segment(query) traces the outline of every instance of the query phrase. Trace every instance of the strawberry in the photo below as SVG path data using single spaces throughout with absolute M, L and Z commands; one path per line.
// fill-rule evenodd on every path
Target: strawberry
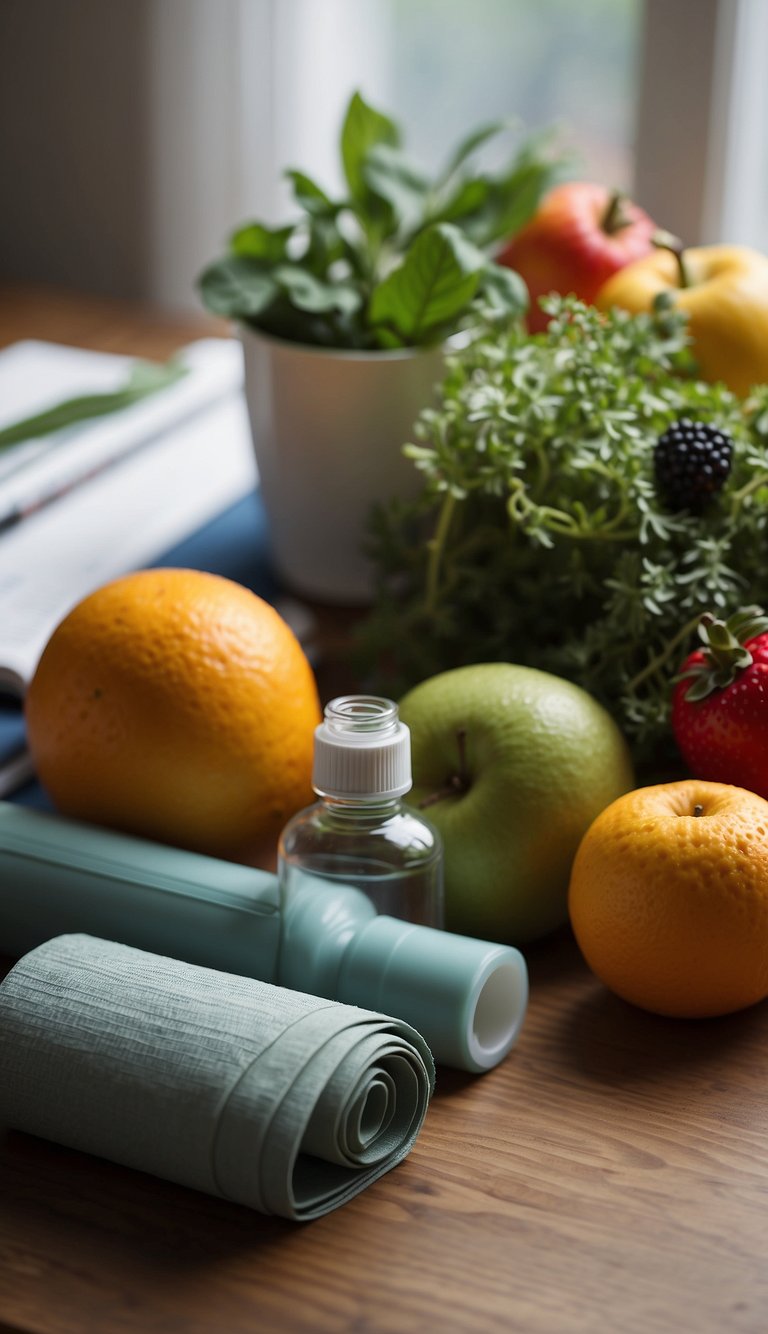
M 747 607 L 724 621 L 708 613 L 702 616 L 698 630 L 704 646 L 689 655 L 677 676 L 672 705 L 672 725 L 678 747 L 694 776 L 746 788 L 768 799 L 768 618 L 759 607 Z

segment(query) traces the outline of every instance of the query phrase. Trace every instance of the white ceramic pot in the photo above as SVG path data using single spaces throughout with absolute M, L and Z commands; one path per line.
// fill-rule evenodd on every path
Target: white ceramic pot
M 421 484 L 418 471 L 401 453 L 421 409 L 430 404 L 443 373 L 442 348 L 371 352 L 331 350 L 290 343 L 241 327 L 245 366 L 245 385 L 253 439 L 277 572 L 288 587 L 315 600 L 350 605 L 367 603 L 372 595 L 372 570 L 363 553 L 367 519 L 374 502 L 417 494 Z

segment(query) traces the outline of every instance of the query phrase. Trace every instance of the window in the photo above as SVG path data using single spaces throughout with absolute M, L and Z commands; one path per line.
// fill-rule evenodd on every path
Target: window
M 729 240 L 768 250 L 768 90 L 763 68 L 768 42 L 767 0 L 495 0 L 271 0 L 275 127 L 275 178 L 289 161 L 315 169 L 329 185 L 339 184 L 336 145 L 339 121 L 349 93 L 358 86 L 372 102 L 397 115 L 415 157 L 434 162 L 469 126 L 515 114 L 531 129 L 560 122 L 578 153 L 580 175 L 630 190 L 658 222 L 691 244 Z M 272 193 L 273 215 L 284 213 L 289 197 Z M 245 13 L 270 0 L 240 0 Z M 265 190 L 263 177 L 249 191 L 254 198 Z
M 635 174 L 637 194 L 655 218 L 689 244 L 727 242 L 751 245 L 768 253 L 768 88 L 765 77 L 765 54 L 768 49 L 768 4 L 759 0 L 644 0 L 644 47 L 638 105 L 638 131 Z
M 347 98 L 355 88 L 402 123 L 412 154 L 425 163 L 438 161 L 472 126 L 515 116 L 530 130 L 561 123 L 565 138 L 579 150 L 582 175 L 625 188 L 631 186 L 642 0 L 457 0 L 276 0 L 270 33 L 277 161 L 313 170 L 329 185 L 340 185 L 336 152 L 339 124 Z M 242 0 L 246 21 L 253 25 L 255 0 Z M 253 27 L 241 45 L 255 51 L 258 39 Z M 253 179 L 252 194 L 263 192 L 263 183 Z M 258 90 L 245 90 L 246 100 L 261 96 Z
M 629 189 L 655 219 L 689 244 L 727 239 L 768 250 L 768 87 L 763 66 L 768 44 L 768 0 L 151 0 L 121 8 L 117 25 L 99 0 L 28 0 L 0 8 L 0 47 L 15 54 L 0 84 L 0 169 L 14 184 L 13 205 L 1 222 L 0 268 L 5 275 L 148 297 L 170 306 L 195 307 L 194 280 L 202 265 L 218 251 L 234 223 L 250 215 L 278 222 L 291 206 L 279 176 L 287 165 L 302 166 L 331 188 L 340 184 L 336 147 L 341 113 L 354 87 L 403 123 L 412 154 L 427 163 L 439 160 L 464 131 L 483 122 L 517 114 L 530 130 L 560 121 L 580 153 L 582 176 Z M 57 218 L 56 246 L 50 244 L 50 216 Z M 37 159 L 48 162 L 44 173 L 26 170 Z
M 558 122 L 567 128 L 567 136 L 579 153 L 581 176 L 624 188 L 631 185 L 641 0 L 537 0 L 471 0 L 380 0 L 387 34 L 390 102 L 409 129 L 409 141 L 422 159 L 439 156 L 472 125 L 514 114 L 529 127 L 536 129 Z

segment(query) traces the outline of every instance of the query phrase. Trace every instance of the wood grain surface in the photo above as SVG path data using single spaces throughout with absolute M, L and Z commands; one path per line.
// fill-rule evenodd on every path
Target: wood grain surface
M 567 930 L 528 951 L 532 985 L 529 1015 L 517 1047 L 500 1067 L 479 1079 L 440 1070 L 437 1091 L 416 1147 L 405 1163 L 337 1213 L 309 1225 L 295 1226 L 12 1132 L 0 1144 L 0 1323 L 1 1330 L 43 1334 L 251 1334 L 255 1331 L 521 1331 L 525 1334 L 764 1334 L 768 1329 L 768 1004 L 717 1021 L 668 1021 L 638 1012 L 607 993 L 586 969 Z M 0 291 L 0 341 L 32 336 L 161 356 L 212 323 L 167 320 L 112 303 L 55 294 Z

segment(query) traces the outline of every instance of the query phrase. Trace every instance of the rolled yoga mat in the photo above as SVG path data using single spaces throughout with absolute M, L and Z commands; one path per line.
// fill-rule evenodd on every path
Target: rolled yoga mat
M 297 1220 L 314 1219 L 346 1202 L 407 1156 L 422 1124 L 434 1083 L 434 1066 L 425 1042 L 408 1024 L 379 1014 L 82 935 L 54 937 L 22 958 L 0 985 L 0 1123 L 270 1213 Z

